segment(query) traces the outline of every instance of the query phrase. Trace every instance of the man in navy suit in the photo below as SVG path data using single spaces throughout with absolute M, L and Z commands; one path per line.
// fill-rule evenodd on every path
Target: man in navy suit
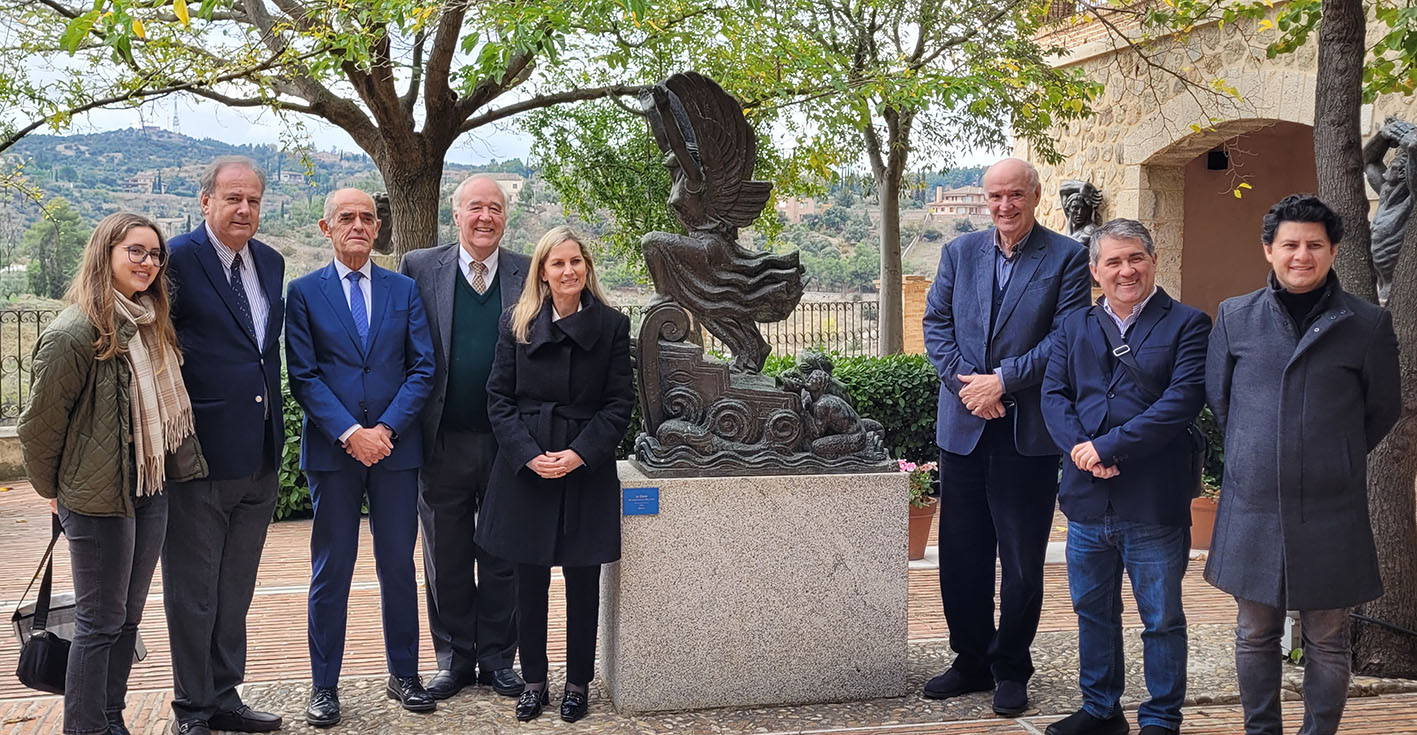
M 205 221 L 197 229 L 170 240 L 171 314 L 184 357 L 182 371 L 192 404 L 197 435 L 211 471 L 203 480 L 175 484 L 169 491 L 168 532 L 162 557 L 164 599 L 174 678 L 172 733 L 179 735 L 209 735 L 211 730 L 262 732 L 281 728 L 282 718 L 245 707 L 236 691 L 245 676 L 246 622 L 266 533 L 277 500 L 279 455 L 284 443 L 278 338 L 283 320 L 283 259 L 279 253 L 255 239 L 266 178 L 250 159 L 227 155 L 214 160 L 200 177 L 200 201 Z
M 1034 672 L 1029 649 L 1041 614 L 1043 565 L 1057 489 L 1058 454 L 1039 411 L 1040 385 L 1052 345 L 1051 333 L 1070 312 L 1086 305 L 1089 287 L 1085 249 L 1077 242 L 1037 224 L 1033 213 L 1042 196 L 1037 170 L 1023 160 L 1007 158 L 988 168 L 983 181 L 994 229 L 959 237 L 943 249 L 936 277 L 928 294 L 923 326 L 927 352 L 940 380 L 936 442 L 941 449 L 940 575 L 942 599 L 955 659 L 949 669 L 925 684 L 923 695 L 939 699 L 996 688 L 993 709 L 1001 715 L 1017 715 L 1028 708 L 1027 682 Z M 994 621 L 995 553 L 1002 566 L 999 623 Z
M 1150 697 L 1137 712 L 1142 735 L 1165 735 L 1179 731 L 1186 680 L 1187 650 L 1186 620 L 1181 606 L 1181 586 L 1189 558 L 1190 499 L 1196 483 L 1188 428 L 1205 401 L 1205 369 L 1210 320 L 1202 311 L 1177 302 L 1155 284 L 1156 256 L 1150 232 L 1135 220 L 1115 219 L 1095 230 L 1089 252 L 1090 268 L 1103 293 L 1096 306 L 1073 313 L 1056 334 L 1043 385 L 1043 413 L 1056 445 L 1065 453 L 1058 501 L 1068 518 L 1067 561 L 1070 591 L 1079 626 L 1081 709 L 1047 728 L 1048 735 L 1124 735 L 1130 728 L 1119 707 L 1126 674 L 1122 660 L 1122 570 L 1127 570 L 1142 623 L 1146 682 Z
M 313 690 L 306 712 L 307 723 L 324 728 L 340 721 L 337 685 L 343 656 L 349 592 L 357 551 L 361 506 L 367 493 L 380 591 L 386 654 L 390 675 L 385 691 L 412 712 L 432 711 L 436 706 L 418 677 L 417 585 L 412 555 L 417 531 L 418 470 L 422 461 L 423 445 L 419 414 L 430 391 L 434 368 L 432 343 L 421 299 L 411 278 L 373 265 L 369 257 L 380 225 L 372 197 L 354 188 L 329 193 L 319 227 L 334 246 L 333 263 L 291 282 L 288 290 L 287 356 L 292 394 L 305 411 L 301 447 L 301 467 L 308 477 L 315 515 L 311 534 L 312 578 L 309 594 L 308 631 Z

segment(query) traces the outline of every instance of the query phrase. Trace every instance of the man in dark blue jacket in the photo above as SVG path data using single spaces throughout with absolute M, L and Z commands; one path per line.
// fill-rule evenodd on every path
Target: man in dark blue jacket
M 983 181 L 994 229 L 959 237 L 943 249 L 922 322 L 928 355 L 940 380 L 936 441 L 941 450 L 940 574 L 942 601 L 956 657 L 948 670 L 925 684 L 924 697 L 945 698 L 996 688 L 993 707 L 997 714 L 1018 715 L 1028 708 L 1027 683 L 1034 672 L 1030 651 L 1042 608 L 1044 558 L 1057 492 L 1058 452 L 1045 427 L 1040 410 L 1040 387 L 1052 343 L 1052 333 L 1068 314 L 1087 305 L 1089 283 L 1085 249 L 1076 241 L 1041 226 L 1033 216 L 1042 194 L 1037 171 L 1025 161 L 1008 157 L 988 169 Z M 996 557 L 1002 569 L 998 626 L 994 616 Z
M 215 159 L 200 177 L 200 201 L 205 221 L 192 232 L 174 237 L 170 243 L 171 314 L 184 357 L 182 370 L 193 408 L 196 431 L 211 472 L 204 480 L 174 484 L 169 493 L 168 533 L 163 553 L 164 597 L 174 676 L 174 735 L 207 735 L 212 730 L 263 732 L 281 728 L 281 717 L 252 710 L 241 703 L 237 690 L 245 675 L 246 622 L 267 529 L 277 500 L 279 455 L 284 443 L 280 374 L 279 336 L 283 319 L 283 257 L 255 238 L 266 177 L 249 158 L 226 156 Z
M 367 495 L 375 562 L 379 581 L 386 660 L 391 674 L 385 691 L 412 712 L 432 711 L 436 705 L 419 680 L 417 586 L 413 557 L 417 528 L 417 478 L 424 448 L 419 414 L 430 391 L 434 369 L 433 346 L 421 299 L 412 278 L 375 266 L 369 258 L 380 225 L 372 197 L 358 189 L 339 189 L 328 195 L 319 228 L 334 246 L 334 260 L 328 265 L 291 282 L 288 290 L 287 353 L 291 393 L 304 410 L 300 464 L 309 479 L 314 516 L 311 532 L 312 576 L 309 594 L 308 629 L 313 689 L 305 717 L 308 724 L 327 728 L 342 719 L 336 689 L 344 650 L 349 591 L 357 553 L 361 506 Z
M 1127 570 L 1144 630 L 1145 679 L 1151 697 L 1137 711 L 1142 735 L 1163 735 L 1178 732 L 1186 685 L 1187 637 L 1180 590 L 1189 555 L 1189 503 L 1196 480 L 1188 428 L 1204 403 L 1206 354 L 1210 320 L 1203 312 L 1176 301 L 1155 285 L 1156 254 L 1150 233 L 1137 221 L 1116 218 L 1097 229 L 1090 243 L 1089 268 L 1104 293 L 1095 307 L 1073 313 L 1056 335 L 1043 384 L 1042 410 L 1049 431 L 1065 458 L 1058 499 L 1068 519 L 1067 560 L 1070 592 L 1079 623 L 1081 710 L 1047 727 L 1047 735 L 1122 735 L 1130 729 L 1119 705 L 1125 680 L 1122 658 L 1122 570 Z

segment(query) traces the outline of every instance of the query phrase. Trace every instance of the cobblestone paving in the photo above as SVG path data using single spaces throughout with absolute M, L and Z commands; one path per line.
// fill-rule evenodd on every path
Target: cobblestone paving
M 630 733 L 848 733 L 864 735 L 954 735 L 958 733 L 1039 735 L 1049 722 L 1078 707 L 1074 619 L 1067 601 L 1065 570 L 1061 565 L 1050 565 L 1045 575 L 1045 610 L 1034 652 L 1038 672 L 1030 685 L 1034 709 L 1014 721 L 992 716 L 989 695 L 977 694 L 939 703 L 918 696 L 826 705 L 720 710 L 637 716 L 616 714 L 599 685 L 593 685 L 590 718 L 571 726 L 555 716 L 556 698 L 543 718 L 525 725 L 514 720 L 511 701 L 480 687 L 468 689 L 430 714 L 406 713 L 384 694 L 382 640 L 378 625 L 378 600 L 369 537 L 365 532 L 350 605 L 350 630 L 340 694 L 346 721 L 328 733 L 537 733 L 541 732 Z M 300 719 L 309 687 L 304 618 L 309 565 L 307 521 L 274 524 L 268 537 L 250 621 L 252 641 L 245 698 L 249 704 L 286 715 L 286 733 L 316 733 Z M 1232 733 L 1241 731 L 1233 669 L 1233 602 L 1200 580 L 1201 563 L 1193 561 L 1183 589 L 1192 639 L 1186 733 Z M 0 491 L 0 601 L 13 605 L 48 538 L 48 509 L 24 483 Z M 153 735 L 167 731 L 170 676 L 159 579 L 155 582 L 142 632 L 150 650 L 148 659 L 134 667 L 127 717 L 133 733 Z M 1417 693 L 1417 682 L 1359 679 L 1355 681 L 1343 733 L 1417 734 Z M 935 570 L 913 570 L 910 575 L 910 680 L 915 691 L 950 660 Z M 60 732 L 60 698 L 35 696 L 8 676 L 0 678 L 0 734 L 45 735 Z M 1124 705 L 1134 709 L 1143 693 L 1138 620 L 1127 611 L 1128 688 Z M 14 671 L 17 646 L 11 636 L 0 644 L 0 672 Z M 68 585 L 67 560 L 62 552 L 56 556 L 56 588 Z M 1299 669 L 1286 666 L 1288 698 L 1297 698 Z M 555 662 L 563 645 L 562 630 L 552 630 L 549 649 Z M 560 579 L 554 578 L 552 621 L 559 619 Z M 1300 711 L 1286 703 L 1286 718 L 1296 727 Z M 424 644 L 422 669 L 432 671 L 431 649 Z M 560 691 L 561 671 L 553 666 L 553 694 Z

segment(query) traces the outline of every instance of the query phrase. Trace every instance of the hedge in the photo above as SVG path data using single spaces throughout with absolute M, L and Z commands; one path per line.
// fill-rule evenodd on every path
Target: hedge
M 935 419 L 938 383 L 934 370 L 923 355 L 890 355 L 886 356 L 833 356 L 834 377 L 845 386 L 861 416 L 878 420 L 885 429 L 885 442 L 891 457 L 916 462 L 931 461 L 939 456 L 935 442 Z M 275 520 L 293 517 L 308 517 L 312 509 L 307 480 L 299 468 L 299 447 L 303 411 L 290 395 L 287 382 L 282 380 L 286 437 L 279 473 L 280 493 L 275 512 Z M 627 433 L 618 448 L 617 455 L 623 459 L 629 455 L 642 426 L 637 401 Z M 772 356 L 763 370 L 764 374 L 775 375 L 795 365 L 795 358 L 788 356 Z

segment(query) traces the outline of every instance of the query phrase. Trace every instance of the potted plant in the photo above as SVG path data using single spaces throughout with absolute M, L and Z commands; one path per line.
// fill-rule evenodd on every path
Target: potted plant
M 1208 550 L 1212 539 L 1224 469 L 1224 435 L 1208 405 L 1200 413 L 1197 423 L 1207 441 L 1207 454 L 1202 473 L 1202 494 L 1191 501 L 1191 545 L 1193 549 Z
M 923 558 L 938 501 L 932 494 L 935 480 L 936 462 L 918 464 L 904 460 L 899 460 L 900 471 L 909 473 L 909 525 L 908 560 L 917 560 Z

